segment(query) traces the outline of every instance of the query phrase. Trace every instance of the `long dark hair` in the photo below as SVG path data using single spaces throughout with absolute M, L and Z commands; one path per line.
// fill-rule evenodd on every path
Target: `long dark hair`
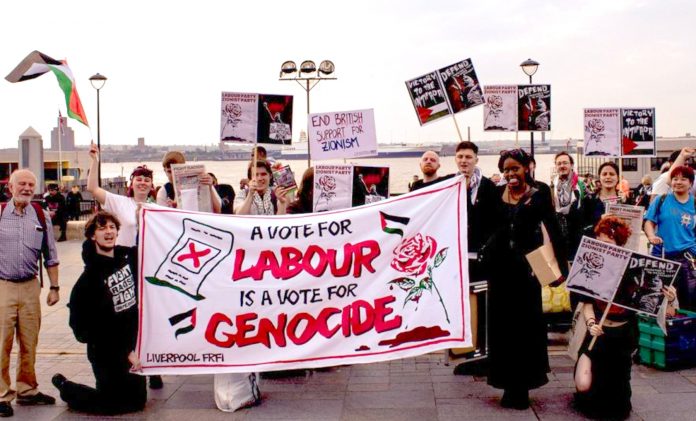
M 305 213 L 311 213 L 313 209 L 314 170 L 314 167 L 309 167 L 303 174 L 296 198 L 288 207 L 287 211 L 292 214 Z

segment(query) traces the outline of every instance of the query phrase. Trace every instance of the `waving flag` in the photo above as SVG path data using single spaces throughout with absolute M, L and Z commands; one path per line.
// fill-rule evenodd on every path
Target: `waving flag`
M 73 75 L 65 60 L 59 61 L 37 51 L 34 51 L 24 58 L 16 68 L 6 76 L 6 80 L 12 83 L 20 82 L 36 78 L 50 71 L 54 73 L 61 89 L 65 93 L 68 116 L 88 126 L 87 119 L 78 94 L 76 88 Z

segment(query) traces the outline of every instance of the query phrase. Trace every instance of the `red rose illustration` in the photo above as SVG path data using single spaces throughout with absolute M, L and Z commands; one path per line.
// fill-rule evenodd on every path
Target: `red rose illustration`
M 395 256 L 391 263 L 391 267 L 398 271 L 416 276 L 423 274 L 426 270 L 430 259 L 437 253 L 437 244 L 434 238 L 417 233 L 414 237 L 405 238 L 401 243 L 394 251 Z
M 332 176 L 323 176 L 319 181 L 319 185 L 323 188 L 321 189 L 327 191 L 334 190 L 336 187 L 336 181 L 334 177 Z

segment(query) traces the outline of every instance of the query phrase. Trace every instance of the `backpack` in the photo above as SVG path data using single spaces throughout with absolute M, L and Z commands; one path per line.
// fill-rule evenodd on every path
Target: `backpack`
M 29 203 L 34 209 L 37 215 L 43 233 L 41 250 L 39 254 L 39 272 L 40 284 L 43 288 L 43 271 L 41 267 L 43 254 L 48 248 L 47 232 L 47 228 L 46 219 L 43 207 L 38 203 L 33 201 Z M 0 217 L 1 219 L 7 206 L 8 202 L 0 203 Z

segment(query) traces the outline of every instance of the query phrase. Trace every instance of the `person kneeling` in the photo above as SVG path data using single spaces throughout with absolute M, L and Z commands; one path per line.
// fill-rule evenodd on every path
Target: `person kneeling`
M 69 322 L 77 341 L 87 344 L 87 356 L 93 368 L 97 389 L 67 380 L 62 374 L 54 374 L 52 382 L 60 392 L 61 397 L 72 410 L 96 414 L 109 415 L 139 411 L 144 408 L 147 398 L 145 377 L 131 373 L 141 368 L 138 358 L 134 351 L 138 326 L 138 311 L 133 262 L 136 249 L 116 245 L 120 223 L 116 215 L 101 210 L 86 223 L 82 257 L 85 264 L 85 269 L 72 291 L 69 304 L 70 312 Z

